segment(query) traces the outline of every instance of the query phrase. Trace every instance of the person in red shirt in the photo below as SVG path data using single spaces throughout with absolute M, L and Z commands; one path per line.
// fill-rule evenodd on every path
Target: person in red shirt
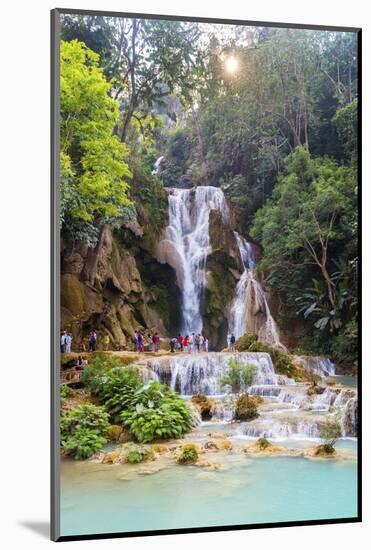
M 183 351 L 183 344 L 184 340 L 182 335 L 180 333 L 178 336 L 178 342 L 180 347 L 180 351 Z
M 183 343 L 184 352 L 185 351 L 187 351 L 188 344 L 189 342 L 189 337 L 188 335 L 184 338 Z

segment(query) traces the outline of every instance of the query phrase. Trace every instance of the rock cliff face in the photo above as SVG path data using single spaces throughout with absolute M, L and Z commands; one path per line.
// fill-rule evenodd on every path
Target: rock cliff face
M 83 349 L 90 330 L 95 329 L 98 334 L 98 347 L 105 335 L 110 336 L 110 347 L 122 349 L 131 347 L 130 335 L 137 329 L 146 330 L 155 330 L 165 336 L 176 312 L 176 307 L 170 313 L 168 304 L 177 303 L 176 288 L 170 281 L 176 279 L 171 266 L 161 266 L 149 252 L 140 250 L 140 236 L 132 234 L 136 247 L 125 247 L 109 226 L 103 226 L 96 248 L 88 248 L 81 243 L 73 246 L 69 243 L 63 243 L 62 248 L 61 277 L 61 328 L 73 332 L 75 349 Z
M 224 223 L 220 212 L 214 209 L 210 214 L 209 222 L 210 242 L 212 250 L 207 259 L 206 266 L 206 276 L 207 286 L 204 298 L 203 309 L 204 327 L 205 333 L 209 336 L 210 347 L 214 349 L 220 347 L 222 343 L 226 342 L 228 327 L 228 320 L 229 308 L 234 296 L 237 283 L 243 271 L 243 267 L 235 236 L 232 227 Z

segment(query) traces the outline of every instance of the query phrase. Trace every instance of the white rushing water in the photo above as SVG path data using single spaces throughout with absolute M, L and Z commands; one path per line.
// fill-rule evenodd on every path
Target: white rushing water
M 223 352 L 213 352 L 206 354 L 177 354 L 172 357 L 152 358 L 147 362 L 147 377 L 166 384 L 174 391 L 178 392 L 186 399 L 196 394 L 206 394 L 213 402 L 211 417 L 212 422 L 232 422 L 238 395 L 247 392 L 252 395 L 264 397 L 264 404 L 259 410 L 259 417 L 249 422 L 236 425 L 237 433 L 242 436 L 255 437 L 292 437 L 315 438 L 319 437 L 321 424 L 328 415 L 338 417 L 342 428 L 342 436 L 357 436 L 357 393 L 354 388 L 344 387 L 325 387 L 321 394 L 308 394 L 309 384 L 298 383 L 291 379 L 277 373 L 269 353 L 259 352 L 243 352 L 239 353 Z M 239 386 L 239 394 L 232 394 L 230 387 L 223 385 L 223 379 L 229 367 L 231 359 L 237 360 L 241 365 L 254 365 L 256 369 L 255 376 L 251 386 L 246 388 L 241 380 Z
M 182 310 L 181 332 L 185 334 L 202 332 L 203 324 L 201 310 L 201 301 L 206 284 L 205 265 L 210 250 L 209 217 L 212 209 L 221 212 L 224 222 L 229 222 L 229 210 L 222 189 L 211 186 L 200 186 L 193 189 L 174 189 L 169 195 L 169 223 L 166 229 L 165 237 L 159 244 L 158 253 L 159 261 L 166 262 L 175 269 L 182 297 L 181 312 Z M 255 257 L 252 245 L 235 232 L 236 243 L 239 250 L 244 270 L 236 287 L 236 293 L 230 308 L 228 328 L 229 334 L 234 334 L 236 339 L 248 332 L 256 333 L 260 341 L 277 346 L 281 345 L 277 326 L 273 318 L 263 289 L 255 274 Z
M 252 246 L 245 239 L 235 232 L 236 239 L 244 267 L 244 271 L 237 285 L 235 296 L 230 309 L 229 320 L 229 333 L 235 335 L 236 340 L 247 332 L 256 333 L 260 341 L 277 346 L 281 346 L 277 326 L 273 318 L 263 289 L 260 283 L 255 276 L 255 264 L 256 262 Z
M 162 162 L 164 157 L 162 156 L 160 156 L 156 161 L 154 165 L 154 169 L 152 171 L 152 175 L 157 175 L 160 169 L 160 166 Z
M 228 221 L 228 207 L 222 191 L 218 188 L 210 186 L 200 186 L 195 189 L 174 189 L 169 196 L 169 224 L 166 230 L 165 239 L 159 244 L 159 259 L 172 265 L 176 271 L 178 284 L 182 294 L 182 315 L 181 332 L 185 334 L 198 333 L 202 331 L 201 300 L 206 283 L 205 274 L 205 262 L 210 251 L 209 218 L 211 210 L 217 210 L 221 212 L 224 220 Z

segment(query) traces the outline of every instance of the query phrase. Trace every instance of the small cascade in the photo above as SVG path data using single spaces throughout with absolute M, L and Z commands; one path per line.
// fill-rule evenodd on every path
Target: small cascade
M 211 210 L 217 210 L 221 212 L 224 220 L 228 219 L 229 214 L 228 207 L 221 189 L 210 186 L 200 186 L 194 189 L 174 189 L 169 196 L 169 224 L 166 230 L 165 237 L 159 244 L 158 253 L 159 261 L 165 262 L 172 266 L 176 272 L 178 284 L 182 294 L 182 317 L 181 332 L 185 334 L 198 333 L 202 331 L 203 324 L 201 314 L 201 298 L 206 285 L 205 270 L 205 265 L 207 257 L 210 252 L 209 217 Z
M 299 419 L 293 418 L 271 419 L 259 418 L 245 425 L 241 425 L 238 429 L 239 434 L 245 436 L 255 438 L 263 437 L 271 439 L 294 438 L 318 438 L 320 435 L 320 421 L 316 419 L 305 418 Z
M 199 393 L 211 396 L 225 395 L 227 389 L 220 384 L 225 374 L 230 359 L 237 359 L 239 363 L 253 365 L 257 368 L 252 387 L 262 385 L 267 386 L 290 381 L 286 378 L 276 374 L 270 355 L 262 352 L 258 353 L 243 352 L 238 354 L 230 353 L 214 353 L 191 355 L 182 355 L 162 361 L 161 359 L 153 359 L 148 362 L 149 369 L 153 371 L 159 381 L 166 383 L 174 390 L 185 396 Z M 247 390 L 241 382 L 240 392 Z
M 335 366 L 329 358 L 318 356 L 294 356 L 294 360 L 297 365 L 312 373 L 317 375 L 321 377 L 331 376 L 335 375 Z
M 350 398 L 342 412 L 340 420 L 342 431 L 342 436 L 357 437 L 358 433 L 358 401 L 356 397 Z
M 214 405 L 212 409 L 212 420 L 213 422 L 217 421 L 222 422 L 231 422 L 234 416 L 236 405 L 234 399 L 223 399 L 215 401 Z
M 280 342 L 277 326 L 271 314 L 264 290 L 255 275 L 255 265 L 256 261 L 251 244 L 244 239 L 235 231 L 236 240 L 240 253 L 241 259 L 245 269 L 237 285 L 235 297 L 230 308 L 229 321 L 229 333 L 234 334 L 237 339 L 247 332 L 256 333 L 260 341 L 276 346 L 282 346 Z
M 336 401 L 342 390 L 338 388 L 326 388 L 322 394 L 316 395 L 312 398 L 311 406 L 312 410 L 323 411 L 329 411 L 330 407 L 334 406 Z
M 154 165 L 154 169 L 152 171 L 152 175 L 157 175 L 160 169 L 160 166 L 162 162 L 164 157 L 162 156 L 160 156 L 156 161 Z

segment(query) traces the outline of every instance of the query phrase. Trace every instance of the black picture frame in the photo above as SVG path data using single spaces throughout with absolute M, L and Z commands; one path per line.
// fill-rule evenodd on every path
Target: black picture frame
M 51 234 L 50 238 L 51 248 L 51 371 L 51 527 L 51 539 L 57 542 L 79 540 L 139 537 L 172 534 L 179 534 L 228 531 L 331 524 L 356 523 L 362 521 L 362 363 L 361 359 L 362 341 L 362 306 L 361 301 L 362 273 L 362 237 L 361 233 L 362 219 L 362 187 L 362 33 L 362 29 L 357 27 L 314 25 L 275 22 L 165 15 L 143 13 L 57 8 L 51 11 Z M 358 155 L 357 164 L 359 185 L 358 190 L 359 201 L 358 212 L 358 247 L 359 257 L 358 324 L 359 328 L 358 345 L 359 360 L 358 367 L 358 395 L 359 407 L 357 451 L 358 455 L 357 472 L 357 516 L 346 518 L 278 522 L 240 525 L 212 526 L 127 532 L 95 533 L 73 536 L 60 534 L 60 447 L 59 428 L 60 402 L 59 398 L 60 382 L 60 348 L 59 344 L 60 324 L 60 252 L 59 213 L 60 209 L 59 182 L 59 68 L 60 16 L 64 14 L 121 17 L 207 23 L 315 30 L 351 32 L 356 33 L 358 46 Z

